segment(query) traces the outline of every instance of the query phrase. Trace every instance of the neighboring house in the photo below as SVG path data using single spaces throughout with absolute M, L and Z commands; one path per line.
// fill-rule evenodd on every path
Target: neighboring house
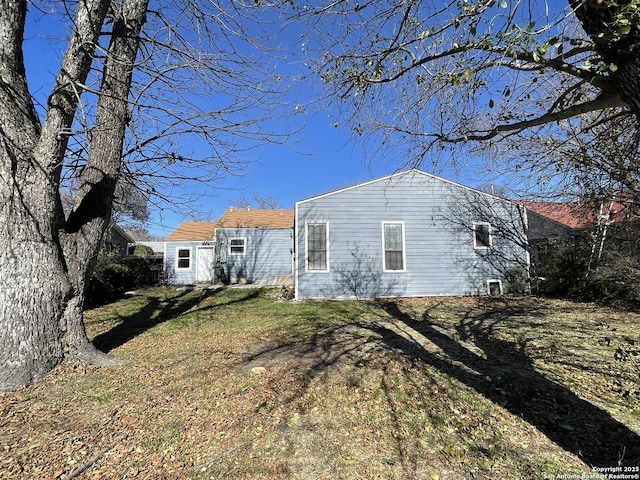
M 529 262 L 526 234 L 526 209 L 514 203 L 417 170 L 410 170 L 297 202 L 295 206 L 295 293 L 297 299 L 318 298 L 358 298 L 493 294 L 501 293 L 512 269 L 520 268 L 527 272 Z
M 128 255 L 128 250 L 129 244 L 133 243 L 134 239 L 124 230 L 115 223 L 112 222 L 109 229 L 105 233 L 102 246 L 103 250 L 107 253 L 122 256 Z
M 626 209 L 622 203 L 614 201 L 602 202 L 598 208 L 591 203 L 580 203 L 574 202 L 566 203 L 531 201 L 520 201 L 522 205 L 526 206 L 529 212 L 529 240 L 562 238 L 569 237 L 589 228 L 608 225 L 614 222 L 627 220 Z
M 590 202 L 571 202 L 565 203 L 530 201 L 518 202 L 527 207 L 529 222 L 529 237 L 533 262 L 543 274 L 545 260 L 539 250 L 548 248 L 551 241 L 561 249 L 567 246 L 575 239 L 590 244 L 588 262 L 589 266 L 596 265 L 605 251 L 610 250 L 629 256 L 640 256 L 640 247 L 637 243 L 638 233 L 638 218 L 625 203 L 614 200 L 607 200 L 597 204 Z
M 281 278 L 285 276 L 292 277 L 293 217 L 293 210 L 239 209 L 228 209 L 218 222 L 185 222 L 167 237 L 165 244 L 164 262 L 167 282 L 171 284 L 215 283 L 268 283 L 271 279 L 291 283 L 291 279 Z
M 170 284 L 189 284 L 201 282 L 206 283 L 215 281 L 214 262 L 214 233 L 216 224 L 212 222 L 184 222 L 166 238 L 164 250 L 164 269 L 166 282 Z

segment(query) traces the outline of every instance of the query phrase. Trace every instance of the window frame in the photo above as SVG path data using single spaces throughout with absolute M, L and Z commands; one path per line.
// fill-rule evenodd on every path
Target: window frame
M 498 291 L 497 296 L 500 296 L 504 294 L 502 281 L 499 279 L 487 279 L 486 282 L 486 294 L 490 296 L 493 296 L 491 289 L 492 284 L 494 284 L 498 286 Z
M 493 240 L 492 227 L 491 223 L 487 222 L 473 222 L 473 244 L 475 250 L 488 250 L 493 248 Z M 488 245 L 479 244 L 478 239 L 478 235 L 480 231 L 478 229 L 479 226 L 487 226 Z
M 246 255 L 247 247 L 247 237 L 231 237 L 228 241 L 228 254 L 231 256 L 241 256 Z M 231 249 L 240 247 L 237 245 L 231 246 L 233 241 L 242 241 L 242 252 L 235 252 Z
M 388 273 L 402 273 L 407 271 L 406 252 L 406 230 L 404 221 L 382 221 L 381 224 L 382 246 L 382 262 L 383 272 Z M 389 225 L 400 225 L 401 228 L 402 244 L 401 256 L 402 260 L 402 269 L 391 269 L 387 268 L 387 251 L 393 252 L 398 250 L 388 250 L 386 245 L 385 226 Z
M 330 269 L 329 227 L 329 223 L 325 221 L 307 221 L 305 224 L 305 272 L 316 273 L 328 273 Z M 319 268 L 310 268 L 310 244 L 309 229 L 310 225 L 324 225 L 325 231 L 324 240 L 325 264 L 323 269 Z
M 176 270 L 186 271 L 192 269 L 193 261 L 193 251 L 192 247 L 176 247 L 175 260 L 175 266 Z M 181 251 L 188 251 L 189 254 L 188 257 L 181 257 L 180 254 Z M 188 260 L 188 266 L 180 266 L 180 260 Z

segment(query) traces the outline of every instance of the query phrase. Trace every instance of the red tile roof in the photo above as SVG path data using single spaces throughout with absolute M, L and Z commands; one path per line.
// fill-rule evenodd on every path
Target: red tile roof
M 557 222 L 567 227 L 575 229 L 580 229 L 597 224 L 602 210 L 602 215 L 609 215 L 609 221 L 623 220 L 627 219 L 627 215 L 622 213 L 625 209 L 624 204 L 614 201 L 607 201 L 603 203 L 601 209 L 589 203 L 561 203 L 528 201 L 521 201 L 520 203 L 524 205 L 532 211 L 537 214 Z

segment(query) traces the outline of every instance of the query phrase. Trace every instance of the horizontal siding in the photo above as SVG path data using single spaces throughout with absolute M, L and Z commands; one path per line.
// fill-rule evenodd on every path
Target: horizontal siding
M 168 284 L 180 285 L 195 284 L 196 264 L 196 247 L 205 244 L 199 241 L 180 241 L 178 242 L 166 242 L 165 247 L 164 266 L 166 279 Z M 180 269 L 176 268 L 176 261 L 177 249 L 187 248 L 191 250 L 191 260 L 189 269 Z
M 292 275 L 292 269 L 293 229 L 235 228 L 217 229 L 217 235 L 221 242 L 221 258 L 223 258 L 223 269 L 229 279 L 245 279 L 250 283 L 256 283 L 270 278 L 277 275 Z M 229 255 L 228 246 L 230 238 L 246 238 L 245 255 Z
M 468 295 L 486 291 L 487 279 L 505 280 L 504 272 L 485 261 L 483 252 L 474 250 L 472 227 L 473 221 L 483 221 L 477 206 L 484 201 L 501 216 L 508 217 L 517 212 L 513 204 L 431 176 L 412 172 L 297 203 L 296 205 L 297 255 L 296 270 L 297 278 L 296 293 L 299 298 L 324 298 L 445 295 Z M 309 221 L 326 221 L 329 225 L 329 273 L 305 272 L 305 224 Z M 406 271 L 401 273 L 383 272 L 382 222 L 404 222 Z M 517 251 L 510 245 L 494 237 L 494 251 L 526 263 L 525 250 Z

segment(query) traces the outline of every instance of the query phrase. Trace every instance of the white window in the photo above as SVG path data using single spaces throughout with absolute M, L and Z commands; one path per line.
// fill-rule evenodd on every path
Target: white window
M 306 269 L 309 271 L 328 271 L 328 225 L 323 222 L 310 222 L 306 224 Z
M 246 238 L 231 238 L 229 241 L 229 255 L 244 255 L 246 251 Z
M 179 270 L 186 270 L 191 268 L 191 248 L 176 248 L 176 268 Z
M 473 224 L 474 242 L 474 249 L 488 249 L 492 247 L 492 243 L 491 224 L 484 222 L 477 222 Z
M 401 222 L 386 222 L 382 224 L 383 236 L 384 271 L 405 271 L 405 259 L 404 236 L 404 224 Z
M 502 294 L 503 292 L 502 287 L 502 283 L 500 280 L 496 280 L 490 279 L 491 280 L 487 280 L 487 291 L 488 295 L 493 296 L 497 296 Z

